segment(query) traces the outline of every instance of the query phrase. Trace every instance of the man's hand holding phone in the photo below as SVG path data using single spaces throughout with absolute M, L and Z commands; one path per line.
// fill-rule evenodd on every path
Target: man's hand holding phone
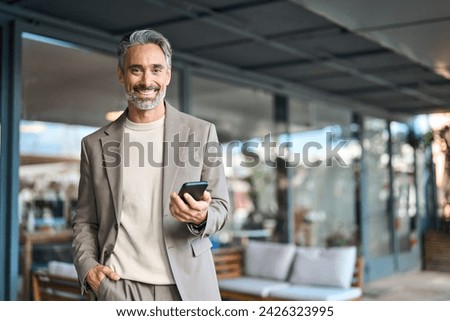
M 187 223 L 192 223 L 196 225 L 199 225 L 204 222 L 207 218 L 209 204 L 211 203 L 211 194 L 206 190 L 207 182 L 191 182 L 184 185 L 178 194 L 174 192 L 170 193 L 171 200 L 169 208 L 173 217 L 179 221 Z M 199 192 L 199 187 L 204 193 Z M 200 197 L 196 200 L 193 196 Z M 183 196 L 185 201 L 179 196 Z

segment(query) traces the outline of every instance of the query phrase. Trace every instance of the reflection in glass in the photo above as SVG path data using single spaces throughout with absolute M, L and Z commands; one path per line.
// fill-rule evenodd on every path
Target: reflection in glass
M 391 122 L 390 128 L 392 137 L 392 157 L 393 179 L 393 204 L 395 223 L 396 236 L 398 239 L 398 243 L 400 252 L 410 251 L 411 246 L 415 244 L 416 236 L 416 220 L 417 210 L 416 187 L 414 177 L 414 148 L 408 143 L 409 127 L 405 124 L 395 122 Z
M 306 105 L 302 102 L 294 100 L 291 103 L 292 122 L 291 127 L 296 131 L 291 134 L 293 145 L 291 152 L 300 156 L 301 163 L 293 168 L 293 194 L 295 230 L 294 237 L 296 243 L 305 246 L 336 246 L 353 244 L 357 243 L 357 229 L 355 207 L 356 200 L 355 165 L 361 154 L 361 148 L 359 142 L 352 137 L 351 111 L 336 110 L 319 105 Z M 336 150 L 335 158 L 329 150 Z M 313 108 L 313 112 L 308 111 Z
M 389 134 L 386 121 L 381 119 L 367 117 L 364 121 L 364 129 L 363 138 L 364 156 L 363 160 L 366 168 L 367 176 L 366 184 L 368 197 L 365 205 L 365 210 L 368 216 L 369 240 L 369 253 L 370 257 L 380 257 L 388 255 L 392 253 L 389 208 L 390 182 L 389 181 L 389 155 L 388 148 Z

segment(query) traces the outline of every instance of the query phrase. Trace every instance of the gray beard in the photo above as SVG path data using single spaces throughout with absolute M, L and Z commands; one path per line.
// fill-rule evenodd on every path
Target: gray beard
M 131 103 L 137 108 L 141 110 L 146 111 L 151 110 L 158 106 L 164 99 L 166 94 L 166 93 L 165 89 L 164 91 L 159 91 L 157 95 L 154 99 L 149 98 L 145 98 L 143 99 L 132 93 L 127 92 L 126 94 L 127 100 Z

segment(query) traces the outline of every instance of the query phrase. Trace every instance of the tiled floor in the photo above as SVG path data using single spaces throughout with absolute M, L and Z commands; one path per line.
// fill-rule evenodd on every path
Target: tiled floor
M 422 271 L 414 271 L 400 274 L 386 278 L 370 282 L 363 286 L 363 300 L 372 301 L 445 301 L 450 300 L 450 273 L 446 272 Z

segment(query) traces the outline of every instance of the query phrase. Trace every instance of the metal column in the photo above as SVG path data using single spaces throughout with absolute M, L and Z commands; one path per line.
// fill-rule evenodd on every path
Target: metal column
M 19 153 L 20 95 L 19 71 L 20 51 L 20 36 L 15 33 L 14 23 L 8 24 L 1 24 L 1 82 L 0 119 L 1 125 L 0 138 L 1 142 L 0 157 L 0 268 L 0 300 L 16 300 L 17 291 L 19 240 L 18 200 L 19 182 Z

